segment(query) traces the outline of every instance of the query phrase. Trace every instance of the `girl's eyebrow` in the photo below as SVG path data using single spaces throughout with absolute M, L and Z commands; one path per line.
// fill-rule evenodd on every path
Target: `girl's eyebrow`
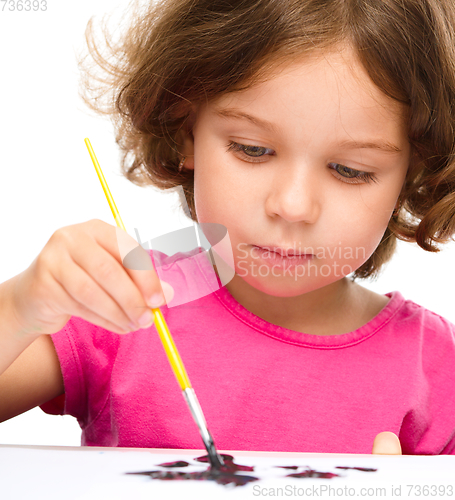
M 339 147 L 349 149 L 375 149 L 390 153 L 400 153 L 403 151 L 397 146 L 387 141 L 381 139 L 376 141 L 354 141 L 350 140 L 344 141 L 338 145 Z
M 228 109 L 217 108 L 214 113 L 221 117 L 226 118 L 246 119 L 255 125 L 269 131 L 273 133 L 277 133 L 277 129 L 275 125 L 270 122 L 248 114 L 240 110 L 232 109 L 234 108 Z
M 384 152 L 396 154 L 402 152 L 402 149 L 390 142 L 382 139 L 377 140 L 368 140 L 364 141 L 346 140 L 338 144 L 338 147 L 348 149 L 375 149 Z M 255 125 L 273 133 L 277 133 L 277 128 L 273 123 L 253 116 L 240 110 L 235 109 L 217 108 L 214 113 L 221 117 L 225 118 L 246 119 Z

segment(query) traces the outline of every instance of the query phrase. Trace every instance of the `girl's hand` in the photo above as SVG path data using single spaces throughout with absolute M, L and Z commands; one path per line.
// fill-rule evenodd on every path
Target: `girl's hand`
M 389 432 L 380 432 L 375 438 L 372 451 L 372 454 L 398 455 L 402 455 L 401 445 L 399 439 L 395 433 Z
M 86 222 L 60 228 L 54 233 L 38 256 L 26 270 L 14 278 L 11 290 L 11 308 L 24 334 L 51 334 L 60 330 L 73 315 L 80 317 L 93 324 L 117 333 L 125 333 L 150 326 L 153 322 L 153 314 L 149 309 L 165 304 L 162 288 L 166 289 L 166 295 L 170 301 L 173 296 L 172 286 L 159 280 L 154 269 L 142 270 L 133 270 L 125 268 L 122 264 L 116 234 L 116 227 L 99 220 L 91 220 Z M 153 303 L 151 297 L 157 294 L 162 298 Z M 148 253 L 140 247 L 146 253 L 146 258 L 150 259 Z M 137 246 L 136 242 L 125 233 Z

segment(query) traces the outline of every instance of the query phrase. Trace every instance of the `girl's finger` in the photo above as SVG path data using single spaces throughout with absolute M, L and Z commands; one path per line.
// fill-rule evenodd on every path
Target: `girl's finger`
M 147 251 L 143 248 L 126 232 L 101 221 L 88 221 L 93 224 L 96 231 L 92 232 L 95 241 L 114 257 L 134 283 L 142 296 L 143 302 L 151 307 L 157 307 L 164 304 L 166 298 L 174 295 L 168 291 L 173 289 L 169 284 L 166 292 L 166 297 L 163 296 L 162 284 L 159 279 L 153 266 L 151 258 Z M 134 254 L 133 260 L 138 269 L 130 269 L 123 265 L 122 258 L 131 251 L 133 251 L 130 255 Z M 154 296 L 154 303 L 150 302 Z
M 113 299 L 123 312 L 136 327 L 142 327 L 150 323 L 152 318 L 152 314 L 136 284 L 122 264 L 117 261 L 115 257 L 98 244 L 94 239 L 87 238 L 83 245 L 79 245 L 71 249 L 71 258 Z
M 68 255 L 66 258 L 62 256 L 63 261 L 57 270 L 52 270 L 52 274 L 54 278 L 75 302 L 80 304 L 90 311 L 94 314 L 102 318 L 111 325 L 116 325 L 116 327 L 126 331 L 139 328 L 120 306 L 92 276 Z M 117 287 L 122 286 L 117 282 Z
M 62 287 L 60 283 L 54 280 L 55 287 L 59 287 L 59 290 L 60 305 L 67 313 L 81 318 L 93 324 L 112 332 L 120 334 L 124 334 L 135 330 L 128 327 L 127 331 L 120 325 L 115 324 L 105 318 L 100 316 L 89 309 L 69 295 L 66 290 Z
M 372 454 L 399 455 L 403 454 L 402 453 L 401 446 L 399 439 L 397 435 L 389 431 L 385 431 L 378 434 L 375 438 L 372 451 Z

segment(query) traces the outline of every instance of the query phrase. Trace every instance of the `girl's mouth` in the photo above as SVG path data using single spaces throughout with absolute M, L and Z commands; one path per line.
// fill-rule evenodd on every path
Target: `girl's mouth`
M 261 247 L 253 245 L 253 254 L 263 261 L 268 265 L 286 268 L 302 265 L 316 257 L 312 254 L 306 254 L 297 252 L 296 250 L 291 248 L 286 250 L 282 248 L 273 246 Z

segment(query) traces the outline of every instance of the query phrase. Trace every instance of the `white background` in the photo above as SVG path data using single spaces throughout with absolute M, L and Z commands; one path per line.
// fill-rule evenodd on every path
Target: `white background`
M 54 231 L 60 227 L 97 218 L 115 226 L 114 221 L 83 141 L 86 136 L 90 138 L 128 232 L 134 237 L 134 227 L 141 227 L 151 231 L 146 237 L 156 236 L 189 224 L 188 220 L 176 210 L 176 197 L 172 194 L 164 194 L 151 187 L 140 188 L 130 183 L 120 175 L 119 156 L 110 122 L 88 111 L 78 96 L 78 71 L 75 54 L 84 49 L 84 31 L 88 19 L 126 6 L 128 1 L 98 0 L 58 1 L 48 0 L 46 12 L 8 12 L 8 4 L 0 15 L 0 145 L 0 210 L 2 224 L 0 282 L 4 282 L 27 268 L 46 243 Z M 455 322 L 452 287 L 455 276 L 453 261 L 455 256 L 454 243 L 449 243 L 440 254 L 427 253 L 414 244 L 400 242 L 397 254 L 376 283 L 363 282 L 364 286 L 381 293 L 398 290 L 406 297 Z M 37 408 L 0 425 L 0 444 L 80 445 L 80 430 L 73 417 L 49 416 Z

